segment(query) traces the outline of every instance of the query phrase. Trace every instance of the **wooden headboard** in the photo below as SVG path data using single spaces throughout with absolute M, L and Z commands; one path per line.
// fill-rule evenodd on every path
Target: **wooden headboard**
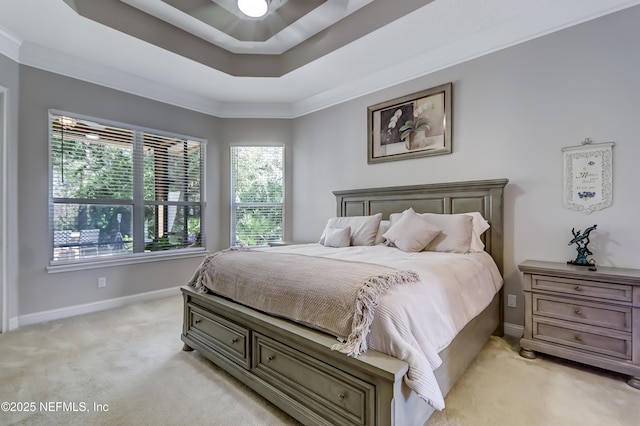
M 503 250 L 504 246 L 503 223 L 503 192 L 508 180 L 504 179 L 474 181 L 418 185 L 350 190 L 334 191 L 337 203 L 337 216 L 358 216 L 382 213 L 383 220 L 388 219 L 391 213 L 399 213 L 410 207 L 419 213 L 428 213 L 451 214 L 478 211 L 491 225 L 490 229 L 483 234 L 485 249 L 494 259 L 501 273 L 503 272 Z

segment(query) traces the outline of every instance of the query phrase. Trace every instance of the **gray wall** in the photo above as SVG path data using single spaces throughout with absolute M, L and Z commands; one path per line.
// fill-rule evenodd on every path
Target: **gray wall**
M 597 223 L 590 246 L 599 264 L 640 268 L 640 227 L 636 221 L 640 205 L 638 194 L 640 147 L 637 122 L 640 115 L 640 55 L 636 45 L 640 37 L 640 6 L 528 42 L 295 120 L 293 129 L 294 151 L 293 235 L 296 240 L 317 241 L 328 217 L 336 215 L 332 190 L 481 179 L 509 178 L 505 195 L 505 270 L 506 292 L 519 296 L 517 309 L 506 308 L 506 323 L 523 324 L 522 277 L 516 266 L 527 258 L 563 262 L 576 258 L 576 249 L 568 244 L 573 226 L 580 230 Z M 453 82 L 453 154 L 367 166 L 367 106 L 432 87 L 447 82 Z M 587 136 L 595 142 L 615 141 L 613 164 L 613 206 L 588 215 L 563 208 L 563 167 L 561 147 L 580 144 Z
M 201 260 L 196 258 L 148 263 L 61 273 L 48 273 L 46 269 L 49 260 L 48 235 L 48 109 L 52 108 L 204 138 L 212 142 L 207 147 L 208 161 L 214 161 L 218 156 L 216 150 L 218 120 L 208 116 L 185 111 L 181 109 L 26 66 L 20 66 L 20 134 L 18 183 L 20 195 L 18 205 L 20 215 L 18 223 L 19 235 L 19 316 L 167 288 L 180 285 Z M 216 206 L 219 181 L 214 174 L 207 193 L 209 205 Z M 206 219 L 215 229 L 219 216 L 217 208 L 209 208 Z M 107 277 L 106 288 L 97 288 L 97 277 Z
M 207 233 L 207 247 L 211 252 L 229 246 L 229 158 L 228 143 L 267 141 L 290 144 L 289 121 L 275 120 L 260 120 L 254 127 L 238 125 L 231 120 L 227 123 L 217 118 L 164 104 L 114 90 L 29 67 L 20 66 L 20 133 L 18 186 L 20 195 L 18 206 L 20 216 L 18 221 L 19 275 L 19 316 L 162 289 L 185 284 L 202 258 L 165 261 L 61 273 L 48 273 L 45 269 L 48 263 L 48 156 L 47 111 L 51 108 L 207 139 L 206 177 L 207 199 L 206 219 Z M 107 277 L 107 288 L 97 288 L 97 277 Z

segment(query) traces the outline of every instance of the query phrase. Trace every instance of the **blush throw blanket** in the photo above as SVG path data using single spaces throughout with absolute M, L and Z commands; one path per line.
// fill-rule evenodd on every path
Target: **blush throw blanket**
M 367 350 L 367 338 L 380 296 L 397 284 L 418 282 L 420 278 L 416 272 L 408 270 L 399 270 L 388 266 L 295 254 L 275 253 L 246 249 L 228 249 L 206 257 L 196 270 L 190 282 L 200 292 L 209 291 L 269 314 L 284 317 L 336 336 L 341 343 L 334 345 L 333 349 L 355 357 Z

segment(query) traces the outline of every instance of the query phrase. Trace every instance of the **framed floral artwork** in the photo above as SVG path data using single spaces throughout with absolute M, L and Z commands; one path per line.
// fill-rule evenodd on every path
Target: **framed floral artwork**
M 429 89 L 368 107 L 368 164 L 427 156 L 447 154 L 452 153 L 452 82 Z

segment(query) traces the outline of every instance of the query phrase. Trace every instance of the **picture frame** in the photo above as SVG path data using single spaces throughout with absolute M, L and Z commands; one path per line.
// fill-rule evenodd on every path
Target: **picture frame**
M 374 105 L 368 107 L 368 164 L 430 156 L 448 154 L 452 153 L 452 82 Z

